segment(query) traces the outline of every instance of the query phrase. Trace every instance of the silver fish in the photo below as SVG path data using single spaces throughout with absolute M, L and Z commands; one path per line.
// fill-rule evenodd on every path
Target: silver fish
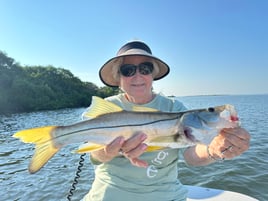
M 194 145 L 198 143 L 208 144 L 219 132 L 222 128 L 231 128 L 238 127 L 240 124 L 235 108 L 231 105 L 226 105 L 202 109 L 190 110 L 182 112 L 160 112 L 150 108 L 138 107 L 133 108 L 133 111 L 125 111 L 120 107 L 112 103 L 97 97 L 93 97 L 91 106 L 85 114 L 85 116 L 91 119 L 67 126 L 51 126 L 31 129 L 20 131 L 12 136 L 15 137 L 26 143 L 35 143 L 35 151 L 28 168 L 30 173 L 34 173 L 40 170 L 54 154 L 55 154 L 63 147 L 69 144 L 90 142 L 82 145 L 76 152 L 79 153 L 91 152 L 102 148 L 117 137 L 122 136 L 127 139 L 139 132 L 143 132 L 148 136 L 145 142 L 148 146 L 147 151 L 153 151 L 165 148 L 180 148 Z

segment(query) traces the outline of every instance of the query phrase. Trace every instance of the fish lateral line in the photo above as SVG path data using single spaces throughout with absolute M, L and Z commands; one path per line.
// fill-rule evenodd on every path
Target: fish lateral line
M 125 127 L 132 127 L 143 126 L 157 123 L 162 122 L 175 120 L 179 118 L 179 115 L 173 118 L 165 119 L 163 119 L 157 120 L 149 122 L 136 124 L 126 124 L 110 126 L 97 127 L 93 128 L 82 129 L 75 131 L 66 133 L 59 136 L 57 136 L 51 139 L 57 139 L 61 137 L 64 137 L 70 135 L 76 134 L 80 132 L 91 131 L 91 130 L 106 129 L 120 128 L 120 127 L 124 128 Z M 58 126 L 60 127 L 56 127 L 59 128 L 67 128 L 64 126 Z

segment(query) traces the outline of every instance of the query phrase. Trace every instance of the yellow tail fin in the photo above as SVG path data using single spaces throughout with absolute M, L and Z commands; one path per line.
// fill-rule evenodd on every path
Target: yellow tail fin
M 61 147 L 54 147 L 52 139 L 51 134 L 56 127 L 54 126 L 50 126 L 48 127 L 43 127 L 20 131 L 13 135 L 13 137 L 18 138 L 22 141 L 26 143 L 33 143 L 36 145 L 35 148 L 35 152 L 32 158 L 28 168 L 30 173 L 34 173 L 41 169 L 47 162 L 50 158 L 51 158 L 58 152 Z

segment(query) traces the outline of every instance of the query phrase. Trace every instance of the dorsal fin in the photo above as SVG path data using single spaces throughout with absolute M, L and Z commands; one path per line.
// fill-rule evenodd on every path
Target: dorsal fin
M 91 106 L 87 109 L 83 115 L 84 117 L 91 118 L 96 118 L 97 116 L 109 113 L 118 112 L 123 111 L 123 109 L 117 105 L 111 102 L 105 100 L 99 97 L 93 96 Z

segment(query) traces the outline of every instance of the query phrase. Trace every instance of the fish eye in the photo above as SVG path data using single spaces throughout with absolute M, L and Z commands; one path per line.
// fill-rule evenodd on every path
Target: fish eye
M 209 112 L 214 112 L 216 110 L 212 107 L 211 107 L 209 108 L 208 109 Z

